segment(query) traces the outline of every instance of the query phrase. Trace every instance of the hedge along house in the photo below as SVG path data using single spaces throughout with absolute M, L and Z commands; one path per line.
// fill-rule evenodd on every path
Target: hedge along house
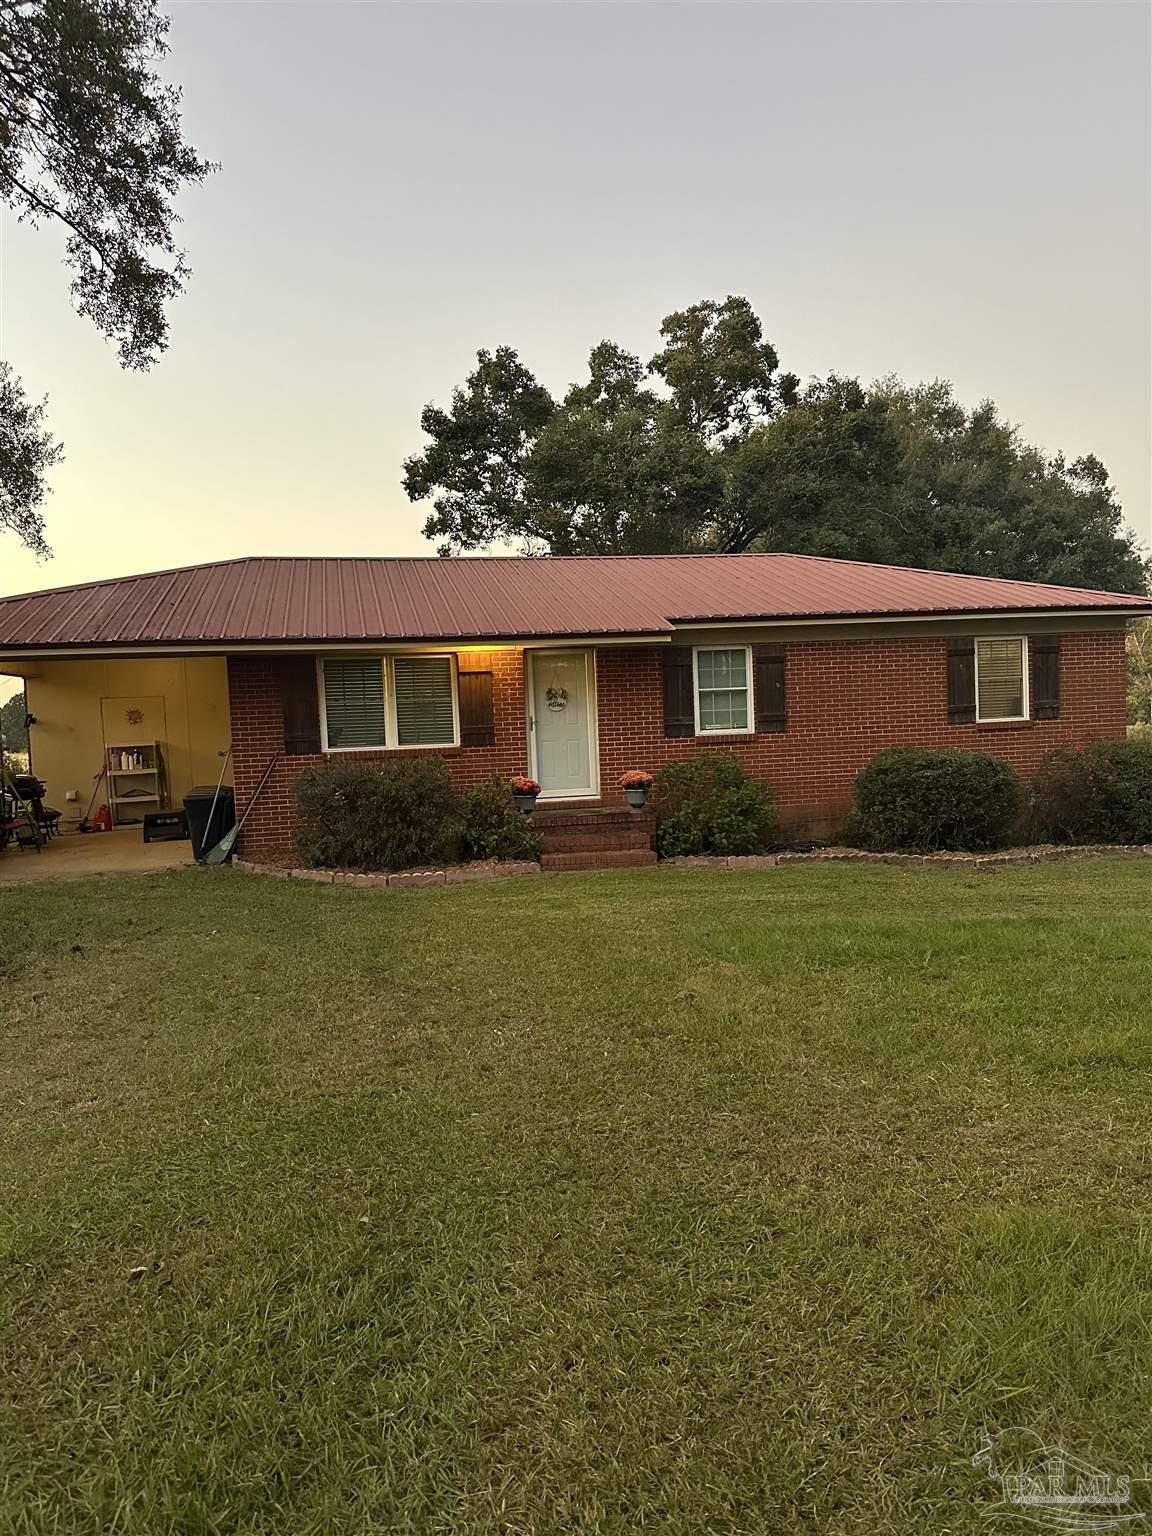
M 443 756 L 458 787 L 527 770 L 554 812 L 621 805 L 618 776 L 704 750 L 730 749 L 777 793 L 782 822 L 798 833 L 828 833 L 851 804 L 854 774 L 878 751 L 893 744 L 978 749 L 1008 758 L 1027 776 L 1052 746 L 1125 733 L 1125 622 L 1152 610 L 1145 597 L 787 555 L 601 557 L 597 558 L 243 559 L 0 599 L 0 669 L 27 678 L 34 766 L 56 800 L 91 783 L 103 743 L 141 709 L 171 759 L 170 798 L 177 803 L 186 784 L 212 779 L 229 737 L 241 812 L 273 757 L 277 765 L 242 834 L 248 851 L 291 841 L 294 779 L 305 767 L 345 755 L 378 761 L 413 752 Z

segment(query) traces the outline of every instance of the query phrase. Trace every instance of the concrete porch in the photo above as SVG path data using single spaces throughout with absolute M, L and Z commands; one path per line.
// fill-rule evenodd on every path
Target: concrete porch
M 27 708 L 34 720 L 30 730 L 30 771 L 46 784 L 45 803 L 61 813 L 63 827 L 76 828 L 98 788 L 92 811 L 108 803 L 114 821 L 131 832 L 147 811 L 179 808 L 191 786 L 216 783 L 230 739 L 227 668 L 224 657 L 95 657 L 0 659 L 0 672 L 24 679 Z M 117 749 L 143 748 L 161 771 L 159 790 L 144 776 L 134 778 L 117 759 Z M 124 789 L 153 791 L 151 796 L 119 798 Z M 97 774 L 107 763 L 110 777 L 97 785 Z
M 36 880 L 146 873 L 193 865 L 192 846 L 189 840 L 144 843 L 140 827 L 127 827 L 104 833 L 81 834 L 73 831 L 62 833 L 45 844 L 40 851 L 12 846 L 0 853 L 0 885 L 12 885 Z

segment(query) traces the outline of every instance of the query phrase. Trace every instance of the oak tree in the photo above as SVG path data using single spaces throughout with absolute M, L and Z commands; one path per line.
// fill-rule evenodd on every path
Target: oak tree
M 478 365 L 444 410 L 428 405 L 420 420 L 430 443 L 405 463 L 405 487 L 412 501 L 432 501 L 424 532 L 446 555 L 508 543 L 530 553 L 561 555 L 779 551 L 1127 591 L 1143 591 L 1149 572 L 1101 462 L 1090 454 L 1071 461 L 1028 445 L 990 400 L 966 409 L 944 381 L 911 387 L 891 377 L 870 386 L 834 374 L 803 387 L 780 364 L 747 299 L 707 300 L 666 317 L 661 348 L 646 365 L 610 340 L 591 349 L 587 378 L 555 401 L 510 347 L 478 354 Z
M 66 256 L 74 305 L 114 342 L 124 367 L 147 368 L 163 352 L 168 340 L 167 305 L 182 289 L 190 270 L 176 239 L 175 195 L 183 186 L 201 181 L 211 168 L 182 137 L 178 88 L 161 80 L 154 67 L 167 51 L 168 20 L 151 0 L 0 0 L 0 196 L 24 221 L 58 223 L 66 232 Z M 0 489 L 11 520 L 4 522 L 38 552 L 46 550 L 40 506 L 44 492 L 43 472 L 53 460 L 41 455 L 37 477 L 35 453 L 14 461 L 5 452 L 10 441 L 27 441 L 17 420 L 0 437 Z

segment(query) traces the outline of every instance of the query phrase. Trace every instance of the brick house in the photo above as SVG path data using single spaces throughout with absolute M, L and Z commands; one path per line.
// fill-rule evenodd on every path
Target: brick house
M 617 806 L 619 774 L 709 749 L 729 749 L 776 791 L 782 821 L 797 833 L 828 833 L 851 804 L 854 774 L 881 748 L 899 744 L 984 750 L 1007 758 L 1027 777 L 1052 746 L 1125 733 L 1125 622 L 1152 611 L 1146 597 L 787 555 L 403 559 L 244 559 L 0 599 L 0 669 L 27 679 L 34 767 L 59 802 L 88 784 L 109 740 L 138 734 L 160 744 L 172 804 L 192 782 L 210 780 L 229 741 L 240 812 L 274 757 L 277 764 L 242 833 L 248 851 L 291 841 L 294 779 L 303 768 L 337 754 L 379 758 L 413 751 L 443 756 L 458 787 L 523 771 L 538 779 L 552 814 Z

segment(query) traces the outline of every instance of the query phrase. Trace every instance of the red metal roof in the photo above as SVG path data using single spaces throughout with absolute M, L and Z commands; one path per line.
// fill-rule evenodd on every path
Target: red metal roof
M 1152 612 L 1148 597 L 793 555 L 752 554 L 630 557 L 302 558 L 254 557 L 108 580 L 0 599 L 0 654 L 54 647 L 163 645 L 178 648 L 284 642 L 455 641 L 666 634 L 679 623 L 711 621 L 1100 610 Z

